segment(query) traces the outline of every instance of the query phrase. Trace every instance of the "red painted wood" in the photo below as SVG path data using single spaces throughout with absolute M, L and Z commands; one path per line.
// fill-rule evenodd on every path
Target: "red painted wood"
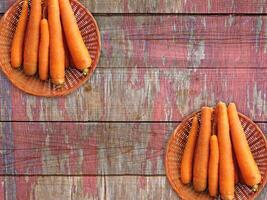
M 0 81 L 0 120 L 47 121 L 88 121 L 166 121 L 165 123 L 38 123 L 20 122 L 8 123 L 4 122 L 0 123 L 0 174 L 7 175 L 50 175 L 46 177 L 34 176 L 0 177 L 0 200 L 19 199 L 85 199 L 89 198 L 102 199 L 126 199 L 131 197 L 149 199 L 177 199 L 164 178 L 164 150 L 168 138 L 177 124 L 167 122 L 171 120 L 179 121 L 186 115 L 207 104 L 214 105 L 219 99 L 227 102 L 236 101 L 240 111 L 261 122 L 260 127 L 267 133 L 267 111 L 266 54 L 267 50 L 266 33 L 267 18 L 263 16 L 154 16 L 108 16 L 96 17 L 101 30 L 103 46 L 102 56 L 99 68 L 89 82 L 75 93 L 69 96 L 55 99 L 45 99 L 28 96 L 12 86 L 1 74 Z M 259 0 L 222 0 L 208 1 L 138 0 L 111 1 L 99 0 L 97 1 L 82 1 L 93 13 L 249 13 L 266 13 L 266 2 Z M 13 0 L 0 1 L 0 12 L 7 8 Z M 88 176 L 67 177 L 66 175 L 92 175 Z M 266 199 L 266 190 L 259 199 Z M 141 175 L 128 177 L 124 174 Z M 63 177 L 54 177 L 53 175 L 65 175 Z M 144 177 L 144 174 L 156 177 Z M 120 176 L 103 176 L 103 174 Z
M 4 197 L 5 191 L 4 193 L 5 190 L 3 182 L 4 184 L 4 177 L 0 177 L 0 184 L 1 182 L 0 187 L 0 200 L 5 200 L 5 195 Z
M 146 183 L 145 187 L 141 189 L 138 184 L 140 177 L 136 176 L 108 177 L 109 176 L 97 177 L 88 176 L 76 177 L 64 177 L 60 176 L 54 177 L 53 176 L 45 177 L 37 176 L 33 182 L 30 182 L 31 177 L 15 177 L 16 183 L 16 193 L 25 191 L 23 195 L 15 197 L 10 194 L 6 195 L 6 197 L 0 200 L 8 200 L 12 199 L 23 200 L 37 200 L 68 199 L 82 200 L 87 199 L 123 199 L 123 197 L 127 199 L 133 199 L 133 197 L 140 199 L 159 199 L 156 197 L 171 199 L 176 199 L 177 197 L 175 193 L 170 188 L 166 179 L 164 176 L 152 177 L 143 177 Z M 91 188 L 93 187 L 97 187 L 97 191 L 86 191 L 86 188 Z M 93 178 L 97 179 L 97 185 L 93 184 L 89 181 Z M 29 190 L 24 191 L 25 187 Z M 2 184 L 5 184 L 4 180 Z
M 161 175 L 165 174 L 164 165 L 164 152 L 168 138 L 172 133 L 177 125 L 177 123 L 70 123 L 46 123 L 15 122 L 6 124 L 11 124 L 12 130 L 0 129 L 0 135 L 4 134 L 9 134 L 13 135 L 14 141 L 5 139 L 1 137 L 0 142 L 0 148 L 1 152 L 9 152 L 11 158 L 8 163 L 1 161 L 0 170 L 0 174 L 5 175 L 68 175 L 100 175 L 104 174 L 109 175 L 122 175 L 126 174 L 137 175 Z M 267 134 L 267 123 L 259 123 L 260 128 Z M 14 143 L 14 147 L 11 152 L 6 150 L 3 146 L 10 146 L 9 143 Z M 94 193 L 97 189 L 93 187 L 85 189 L 87 192 Z M 96 185 L 96 179 L 92 178 L 87 184 Z M 27 181 L 35 181 L 34 178 Z M 155 113 L 155 118 L 158 114 L 159 113 Z
M 99 120 L 108 121 L 115 120 L 122 121 L 153 121 L 153 114 L 161 105 L 153 103 L 158 94 L 161 86 L 169 88 L 165 93 L 169 96 L 163 95 L 164 113 L 159 120 L 179 120 L 184 116 L 197 109 L 204 104 L 214 105 L 218 100 L 231 101 L 237 101 L 241 111 L 252 116 L 253 120 L 266 120 L 266 70 L 267 62 L 265 38 L 266 32 L 266 16 L 129 16 L 102 16 L 97 17 L 102 35 L 103 45 L 102 55 L 98 69 L 87 85 L 69 96 L 56 99 L 46 99 L 28 96 L 11 86 L 1 74 L 0 78 L 1 84 L 0 93 L 2 97 L 0 104 L 1 111 L 1 120 L 38 121 L 85 121 L 90 120 L 95 121 Z
M 171 188 L 165 176 L 156 176 L 152 177 L 144 176 L 118 176 L 120 177 L 100 176 L 96 177 L 97 181 L 97 189 L 96 193 L 88 192 L 84 191 L 85 187 L 89 188 L 95 186 L 90 183 L 91 176 L 73 177 L 52 176 L 46 177 L 37 176 L 35 181 L 31 183 L 27 181 L 29 177 L 16 177 L 17 186 L 16 184 L 17 191 L 22 191 L 25 187 L 31 190 L 20 197 L 14 198 L 13 199 L 22 200 L 33 200 L 37 199 L 40 200 L 47 199 L 45 200 L 60 199 L 73 199 L 77 200 L 92 199 L 131 199 L 129 200 L 138 199 L 173 200 L 177 200 L 178 198 L 175 192 Z M 254 200 L 265 200 L 266 198 L 267 191 L 266 189 Z M 6 200 L 12 199 L 11 195 L 7 195 L 5 199 Z M 142 179 L 142 187 L 140 184 Z
M 23 176 L 25 177 L 14 177 L 16 189 L 16 197 L 15 199 L 20 200 L 24 200 L 35 199 L 31 196 L 35 193 L 38 193 L 38 191 L 34 191 L 33 188 L 37 182 L 38 177 L 32 177 L 34 176 L 29 177 Z M 7 200 L 11 198 L 8 196 L 4 199 Z M 51 186 L 51 190 L 54 186 L 51 183 L 50 188 Z M 14 190 L 13 191 L 14 193 Z
M 266 8 L 265 1 L 259 0 L 205 0 L 207 1 L 199 0 L 190 0 L 192 1 L 182 0 L 177 1 L 169 0 L 145 0 L 147 1 L 139 0 L 122 0 L 124 1 L 116 0 L 99 0 L 95 1 L 81 0 L 81 1 L 91 12 L 98 13 L 157 13 L 155 14 L 162 13 L 259 13 L 266 13 Z M 15 0 L 1 0 L 0 7 L 0 12 L 4 12 Z
M 267 85 L 266 81 L 267 69 L 204 69 L 200 70 L 188 69 L 138 69 L 134 68 L 130 69 L 98 69 L 88 83 L 77 91 L 63 99 L 45 99 L 26 95 L 12 86 L 11 89 L 12 101 L 8 100 L 9 97 L 3 97 L 6 101 L 10 101 L 13 108 L 12 116 L 4 120 L 25 121 L 59 121 L 80 121 L 146 121 L 176 121 L 193 112 L 198 109 L 203 105 L 208 105 L 212 106 L 221 100 L 227 102 L 233 101 L 237 103 L 240 111 L 250 116 L 254 120 L 267 121 L 266 98 Z M 161 112 L 155 119 L 153 115 L 156 112 Z
M 266 26 L 267 18 L 262 16 L 144 16 L 110 16 L 104 17 L 96 17 L 99 22 L 102 35 L 103 44 L 102 55 L 99 67 L 137 67 L 168 68 L 172 67 L 177 68 L 266 68 L 267 59 L 266 52 Z

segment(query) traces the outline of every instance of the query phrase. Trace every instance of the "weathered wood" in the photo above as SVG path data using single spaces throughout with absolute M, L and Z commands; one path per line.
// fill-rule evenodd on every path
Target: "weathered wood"
M 126 174 L 135 175 L 164 175 L 164 153 L 167 141 L 174 130 L 178 123 L 70 123 L 38 123 L 20 122 L 6 123 L 0 123 L 0 148 L 1 152 L 0 169 L 0 174 L 5 175 L 11 175 L 15 174 L 20 175 L 56 175 L 98 175 L 107 174 L 122 175 Z M 266 134 L 267 132 L 267 124 L 263 123 L 258 124 Z
M 266 54 L 267 50 L 267 31 L 266 27 L 267 21 L 267 16 L 122 16 L 102 16 L 96 18 L 100 27 L 103 47 L 99 67 L 110 67 L 165 68 L 262 68 L 266 68 L 267 64 L 267 58 Z
M 1 198 L 1 194 L 5 194 L 6 191 L 11 189 L 5 185 L 10 177 L 3 177 L 2 185 L 0 185 L 0 189 L 5 192 L 0 194 L 0 200 L 7 200 L 59 200 L 84 200 L 95 199 L 99 200 L 114 199 L 122 199 L 133 200 L 138 199 L 142 200 L 153 199 L 157 200 L 158 199 L 164 200 L 165 199 L 177 199 L 177 195 L 170 187 L 165 177 L 163 176 L 148 177 L 142 176 L 126 176 L 114 177 L 103 176 L 97 177 L 93 176 L 71 177 L 59 177 L 61 176 L 53 177 L 35 177 L 15 177 L 16 184 L 15 182 L 16 189 L 13 193 L 8 193 L 5 197 Z
M 173 16 L 103 16 L 97 18 L 101 29 L 103 47 L 100 62 L 98 69 L 86 86 L 81 88 L 76 92 L 64 98 L 50 99 L 39 98 L 26 95 L 16 89 L 1 75 L 0 80 L 1 84 L 0 93 L 0 120 L 47 121 L 55 120 L 84 121 L 91 120 L 95 121 L 100 120 L 106 121 L 113 120 L 134 121 L 177 120 L 205 104 L 214 104 L 217 100 L 236 101 L 240 107 L 241 111 L 249 115 L 255 120 L 266 120 L 267 107 L 266 100 L 266 76 L 267 70 L 266 41 L 265 41 L 267 17 L 255 16 Z M 163 112 L 157 118 L 152 116 L 159 112 Z M 164 91 L 164 86 L 169 89 Z
M 177 68 L 261 68 L 267 68 L 267 31 L 266 27 L 267 21 L 267 16 L 178 16 L 169 15 L 165 16 L 100 16 L 96 17 L 101 32 L 102 40 L 102 49 L 100 62 L 98 68 Z
M 183 17 L 173 16 L 125 16 L 97 17 L 102 35 L 103 48 L 99 68 L 93 78 L 88 82 L 87 87 L 83 87 L 77 92 L 65 98 L 49 100 L 40 98 L 30 97 L 14 88 L 1 76 L 0 80 L 2 86 L 0 90 L 1 98 L 1 111 L 0 120 L 75 120 L 154 120 L 152 114 L 158 107 L 163 106 L 167 109 L 162 118 L 156 120 L 176 120 L 198 108 L 200 104 L 209 103 L 214 103 L 222 97 L 227 100 L 233 100 L 242 105 L 240 110 L 251 115 L 256 120 L 266 120 L 266 84 L 264 80 L 267 62 L 265 32 L 266 17 L 254 17 L 202 16 L 187 16 Z M 163 101 L 153 105 L 152 103 L 160 91 L 160 84 L 170 85 L 170 92 L 166 91 L 170 96 L 164 96 Z M 204 68 L 243 68 L 239 71 L 227 69 L 225 75 L 231 75 L 227 78 L 223 77 L 224 70 L 198 70 Z M 159 103 L 165 104 L 171 97 L 172 105 L 159 105 Z M 181 70 L 177 68 L 198 68 L 195 70 Z M 223 88 L 226 93 L 216 95 Z M 258 78 L 256 87 L 253 78 Z M 256 72 L 251 68 L 263 69 Z M 146 70 L 150 68 L 160 68 L 156 70 Z M 12 107 L 17 109 L 11 113 Z M 254 102 L 253 95 L 258 99 Z M 107 68 L 116 68 L 111 71 Z M 238 94 L 239 90 L 239 86 L 242 93 Z M 121 70 L 117 68 L 130 68 Z M 249 80 L 241 80 L 245 77 Z M 238 86 L 233 88 L 233 84 Z M 210 85 L 211 80 L 214 84 Z
M 0 139 L 2 158 L 0 162 L 0 174 L 27 174 L 31 175 L 35 174 L 50 175 L 58 174 L 65 175 L 69 174 L 73 175 L 122 174 L 164 174 L 163 160 L 165 147 L 168 137 L 175 128 L 176 123 L 158 123 L 154 124 L 124 123 L 36 123 L 17 123 L 1 123 L 0 126 L 2 126 Z M 11 124 L 7 130 L 6 124 Z M 12 135 L 12 137 L 7 136 Z
M 98 13 L 162 13 L 260 13 L 266 13 L 266 4 L 265 0 L 205 0 L 207 1 L 199 0 L 192 0 L 190 1 L 184 0 L 124 0 L 81 0 L 82 4 L 86 6 L 91 12 Z M 0 7 L 0 12 L 4 12 L 15 0 L 1 0 Z
M 259 121 L 266 121 L 267 117 L 267 95 L 266 97 L 267 85 L 266 79 L 267 73 L 267 69 L 205 69 L 201 70 L 168 68 L 170 69 L 139 69 L 135 68 L 129 69 L 105 69 L 97 69 L 93 76 L 85 85 L 69 96 L 51 99 L 35 97 L 27 95 L 9 84 L 3 75 L 0 75 L 0 84 L 9 86 L 0 88 L 1 98 L 1 120 L 36 121 L 53 121 L 57 120 L 64 121 L 159 121 L 176 121 L 180 120 L 185 116 L 199 109 L 201 105 L 208 105 L 213 106 L 220 100 L 227 102 L 233 101 L 237 103 L 239 110 L 253 119 Z M 11 109 L 13 113 L 9 113 Z
M 145 200 L 174 200 L 179 199 L 175 192 L 171 188 L 165 176 L 155 176 L 151 177 L 143 176 L 89 176 L 75 176 L 71 177 L 59 176 L 43 177 L 39 176 L 35 177 L 2 177 L 2 183 L 0 186 L 0 200 L 56 200 L 63 200 L 61 199 L 70 200 L 87 200 L 91 199 L 104 200 L 110 199 Z M 8 193 L 8 191 L 12 191 L 11 185 L 7 185 L 10 178 L 14 178 L 15 182 L 16 190 L 13 190 L 13 193 Z M 267 197 L 267 188 L 265 188 L 256 200 L 265 200 Z

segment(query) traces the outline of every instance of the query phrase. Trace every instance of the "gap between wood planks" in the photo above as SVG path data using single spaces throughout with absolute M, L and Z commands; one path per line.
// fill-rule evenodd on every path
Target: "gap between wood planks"
M 259 13 L 93 13 L 93 15 L 98 16 L 232 16 L 267 16 L 267 13 L 257 14 Z M 3 120 L 2 122 L 0 119 L 0 122 L 5 123 L 19 122 L 30 123 L 89 123 L 141 123 L 179 123 L 182 121 L 11 121 L 13 120 L 7 121 Z M 267 66 L 262 68 L 250 67 L 241 67 L 236 70 L 245 69 L 254 69 L 258 70 L 267 69 Z M 179 69 L 198 69 L 195 67 L 179 67 Z M 216 68 L 208 67 L 204 67 L 198 70 L 208 69 L 217 70 L 219 70 Z M 237 68 L 225 67 L 221 67 L 220 70 L 223 69 L 235 69 Z M 253 121 L 256 123 L 267 123 L 267 121 L 263 120 L 265 121 Z M 141 67 L 138 69 L 147 69 L 145 68 L 152 69 L 149 67 Z M 112 67 L 115 68 L 121 69 L 119 68 L 125 69 L 125 67 Z M 170 66 L 165 68 L 173 68 L 177 68 L 175 67 Z M 110 68 L 108 67 L 104 67 L 100 69 Z M 0 16 L 1 18 L 1 13 Z
M 267 16 L 267 13 L 92 13 L 92 15 L 97 16 Z
M 79 175 L 69 174 L 0 174 L 0 177 L 86 177 L 84 176 L 91 177 L 127 177 L 125 176 L 133 177 L 164 177 L 167 175 L 165 174 L 143 174 L 145 175 L 141 174 L 83 174 Z
M 161 12 L 153 13 L 138 13 L 134 12 L 130 13 L 111 13 L 113 12 L 107 13 L 96 13 L 92 12 L 92 15 L 95 16 L 267 16 L 267 13 L 230 13 L 170 13 L 159 13 Z M 0 18 L 1 17 L 6 13 L 1 12 L 0 14 Z
M 100 16 L 267 16 L 267 13 L 92 13 L 92 15 L 96 17 Z M 0 19 L 4 14 L 6 13 L 0 13 Z
M 169 123 L 180 123 L 183 121 L 4 121 L 6 120 L 2 121 L 0 119 L 0 123 L 71 123 L 80 124 L 78 123 L 85 124 L 103 123 L 118 124 L 122 124 L 126 123 L 130 124 L 134 124 L 138 123 L 147 124 L 162 123 L 160 124 Z M 255 121 L 253 120 L 254 123 L 264 124 L 267 123 L 267 121 Z

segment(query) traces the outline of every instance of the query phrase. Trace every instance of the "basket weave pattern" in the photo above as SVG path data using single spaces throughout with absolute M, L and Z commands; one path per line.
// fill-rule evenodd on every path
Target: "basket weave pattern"
M 194 191 L 192 185 L 185 185 L 181 182 L 180 177 L 180 166 L 183 153 L 191 127 L 193 116 L 197 115 L 200 121 L 200 111 L 191 115 L 184 120 L 176 129 L 172 135 L 167 145 L 165 163 L 166 173 L 169 181 L 172 187 L 181 198 L 185 200 L 203 200 L 214 199 L 209 196 L 207 191 L 200 193 Z M 244 129 L 247 139 L 255 160 L 258 166 L 262 177 L 262 181 L 259 187 L 259 190 L 255 193 L 247 186 L 240 183 L 237 184 L 235 188 L 235 199 L 242 200 L 250 200 L 254 199 L 258 195 L 265 185 L 267 180 L 267 150 L 266 139 L 264 135 L 257 125 L 244 115 L 239 113 L 239 117 L 242 125 Z
M 81 72 L 77 70 L 73 67 L 66 68 L 65 77 L 66 83 L 60 88 L 51 83 L 51 81 L 43 81 L 39 80 L 38 75 L 32 76 L 27 76 L 24 74 L 22 69 L 12 69 L 10 61 L 10 52 L 12 40 L 14 35 L 19 17 L 22 9 L 23 2 L 24 1 L 20 0 L 15 3 L 11 7 L 6 13 L 1 20 L 0 27 L 0 65 L 3 71 L 11 82 L 16 86 L 27 93 L 38 96 L 47 96 L 45 97 L 62 96 L 68 94 L 74 90 L 78 88 L 89 79 L 95 69 L 99 59 L 100 53 L 100 35 L 97 24 L 90 12 L 81 4 L 75 0 L 71 0 L 71 4 L 75 14 L 77 21 L 79 27 L 83 38 L 86 45 L 89 51 L 93 62 L 88 75 L 84 77 Z

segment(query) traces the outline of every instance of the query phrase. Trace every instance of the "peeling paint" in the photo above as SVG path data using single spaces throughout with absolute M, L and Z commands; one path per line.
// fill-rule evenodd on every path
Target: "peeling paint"
M 267 106 L 266 101 L 267 97 L 267 93 L 262 91 L 257 88 L 257 83 L 254 83 L 253 90 L 253 104 L 251 109 L 250 110 L 252 116 L 255 116 L 257 111 L 258 113 L 263 115 L 263 119 L 267 120 Z
M 262 28 L 263 20 L 262 21 L 262 16 L 258 16 L 257 18 L 256 29 L 256 52 L 260 51 L 259 50 L 260 36 Z
M 232 15 L 231 14 L 228 18 L 228 26 L 230 27 L 234 24 L 235 20 L 235 17 Z
M 265 17 L 265 21 L 264 19 L 265 23 L 264 26 L 265 24 L 264 38 L 264 52 L 266 55 L 267 51 L 267 21 Z
M 187 60 L 189 61 L 190 65 L 189 67 L 199 67 L 201 64 L 201 62 L 204 58 L 205 60 L 205 44 L 204 40 L 202 40 L 198 43 L 191 39 L 188 44 L 188 53 Z
M 211 10 L 211 0 L 208 0 L 208 11 L 210 14 Z

